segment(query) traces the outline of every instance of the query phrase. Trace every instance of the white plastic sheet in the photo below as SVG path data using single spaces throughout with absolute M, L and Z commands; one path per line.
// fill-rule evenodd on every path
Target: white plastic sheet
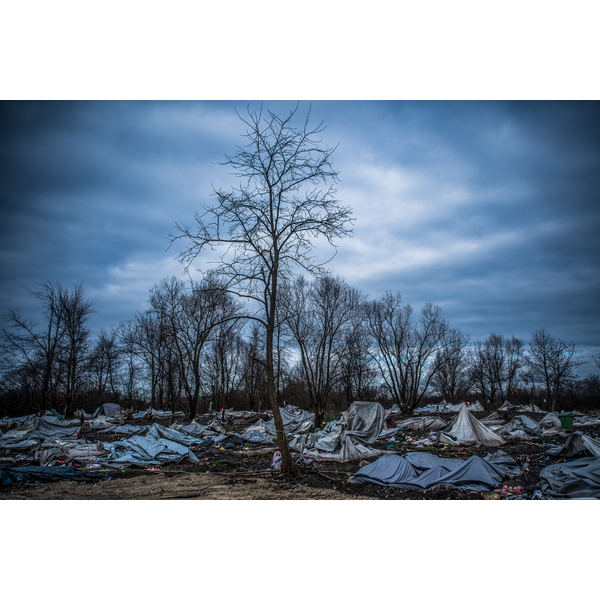
M 475 445 L 498 446 L 505 444 L 507 442 L 484 425 L 479 422 L 468 410 L 465 404 L 462 404 L 459 412 L 454 422 L 448 428 L 444 429 L 442 433 L 452 438 L 456 443 L 464 445 Z

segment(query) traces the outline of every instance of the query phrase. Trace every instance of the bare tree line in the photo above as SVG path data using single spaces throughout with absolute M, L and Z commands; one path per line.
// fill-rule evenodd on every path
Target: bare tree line
M 355 400 L 396 403 L 406 415 L 433 398 L 456 402 L 479 398 L 486 409 L 529 399 L 552 411 L 571 393 L 598 394 L 600 379 L 592 375 L 580 381 L 576 369 L 584 363 L 576 357 L 575 344 L 563 341 L 542 328 L 534 331 L 527 345 L 522 339 L 495 334 L 473 342 L 444 318 L 440 307 L 427 302 L 418 313 L 397 294 L 388 293 L 374 301 L 339 277 L 327 274 L 310 281 L 300 277 L 282 287 L 274 337 L 274 377 L 278 403 L 290 402 L 313 411 L 319 423 L 331 409 L 345 409 Z M 53 409 L 72 414 L 77 407 L 91 410 L 103 402 L 114 401 L 130 407 L 182 410 L 189 416 L 227 408 L 266 410 L 270 406 L 265 364 L 264 330 L 245 317 L 241 304 L 212 272 L 199 282 L 190 284 L 171 276 L 150 289 L 147 308 L 129 320 L 92 336 L 87 324 L 94 307 L 81 283 L 68 290 L 56 282 L 43 284 L 31 294 L 40 302 L 41 323 L 26 320 L 18 310 L 9 311 L 4 317 L 0 334 L 3 373 L 1 382 L 3 397 L 19 398 L 24 411 Z

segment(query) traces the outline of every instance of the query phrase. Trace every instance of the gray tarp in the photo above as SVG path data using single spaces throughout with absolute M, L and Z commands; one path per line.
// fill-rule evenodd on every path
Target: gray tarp
M 382 455 L 383 451 L 372 449 L 365 445 L 375 442 L 383 426 L 385 412 L 381 404 L 374 402 L 354 402 L 344 416 L 344 422 L 340 421 L 332 422 L 327 425 L 324 432 L 317 432 L 314 438 L 307 436 L 303 442 L 291 442 L 297 450 L 304 448 L 303 452 L 304 456 L 318 460 L 349 461 Z M 326 448 L 337 447 L 338 438 L 340 446 L 339 451 L 330 451 Z M 313 449 L 306 449 L 310 443 L 315 444 Z M 323 433 L 327 435 L 318 435 Z
M 358 471 L 354 477 L 355 482 L 370 482 L 380 485 L 396 487 L 402 489 L 426 489 L 442 483 L 448 484 L 469 489 L 488 490 L 497 486 L 506 477 L 507 469 L 495 464 L 490 456 L 485 459 L 476 456 L 472 456 L 466 460 L 444 458 L 424 453 L 409 453 L 403 457 L 391 454 L 383 456 Z M 505 460 L 503 456 L 499 459 Z
M 104 446 L 102 442 L 90 443 L 84 443 L 79 440 L 74 440 L 70 441 L 44 441 L 35 454 L 35 458 L 40 461 L 41 466 L 49 466 L 54 460 L 59 460 L 63 461 L 67 464 L 72 464 L 76 462 L 85 465 L 98 463 L 101 459 L 108 458 L 108 451 Z
M 384 439 L 399 432 L 399 428 L 417 431 L 432 430 L 437 430 L 447 427 L 448 423 L 441 418 L 433 416 L 434 417 L 413 417 L 396 422 L 396 427 L 390 428 L 384 428 L 379 434 L 378 439 Z
M 295 433 L 299 434 L 308 431 L 314 422 L 314 414 L 291 405 L 279 408 L 284 427 L 285 433 Z M 264 426 L 268 435 L 275 436 L 276 432 L 274 418 L 269 421 L 264 423 Z
M 6 486 L 14 483 L 32 481 L 46 481 L 48 482 L 66 480 L 84 482 L 97 482 L 101 476 L 97 473 L 91 472 L 81 472 L 72 467 L 22 466 L 24 467 L 0 467 L 0 486 Z
M 36 417 L 31 421 L 27 421 L 19 428 L 9 431 L 0 438 L 0 447 L 13 447 L 15 443 L 28 441 L 51 440 L 70 438 L 74 438 L 79 434 L 80 427 L 74 427 L 64 426 L 58 418 L 51 416 L 44 416 L 40 417 Z
M 540 471 L 540 487 L 546 496 L 557 498 L 600 498 L 600 457 L 587 457 L 568 462 L 547 466 Z
M 188 458 L 193 462 L 198 462 L 196 455 L 185 446 L 165 438 L 156 439 L 150 436 L 134 436 L 126 440 L 103 444 L 110 452 L 108 459 L 100 460 L 101 465 L 123 468 L 133 464 L 147 466 L 164 464 L 168 462 L 179 462 L 184 458 Z
M 513 417 L 509 423 L 495 430 L 498 435 L 511 437 L 521 439 L 529 439 L 533 436 L 540 435 L 541 431 L 539 424 L 534 421 L 525 415 L 518 415 Z
M 230 442 L 236 444 L 242 445 L 246 443 L 270 445 L 274 445 L 274 442 L 263 434 L 257 431 L 247 433 L 230 433 L 222 434 L 212 438 L 210 438 L 214 444 L 223 445 Z
M 346 426 L 345 420 L 343 417 L 338 420 L 329 422 L 323 429 L 314 433 L 308 433 L 299 435 L 290 441 L 289 448 L 301 451 L 305 448 L 314 448 L 322 451 L 331 453 L 336 451 L 340 445 L 341 441 L 341 435 Z
M 562 447 L 558 446 L 548 450 L 547 453 L 556 457 L 563 457 L 568 458 L 576 455 L 582 452 L 598 457 L 600 456 L 600 443 L 589 436 L 584 434 L 581 432 L 574 432 L 573 434 L 569 435 Z

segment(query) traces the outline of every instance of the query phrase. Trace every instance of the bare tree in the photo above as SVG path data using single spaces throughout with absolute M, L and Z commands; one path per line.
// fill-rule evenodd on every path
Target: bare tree
M 44 282 L 38 290 L 29 292 L 39 300 L 42 306 L 42 325 L 38 329 L 37 322 L 26 319 L 18 310 L 11 310 L 4 317 L 5 324 L 0 331 L 3 356 L 6 362 L 3 368 L 14 369 L 26 368 L 33 378 L 34 384 L 41 394 L 41 409 L 43 413 L 49 406 L 54 407 L 58 385 L 58 362 L 64 336 L 64 316 L 62 298 L 65 292 L 59 282 Z
M 179 258 L 188 268 L 202 251 L 208 248 L 223 247 L 224 251 L 215 271 L 225 278 L 227 286 L 241 296 L 258 302 L 260 309 L 246 316 L 261 323 L 266 332 L 265 364 L 270 403 L 273 411 L 279 447 L 282 455 L 282 472 L 291 473 L 293 466 L 278 405 L 275 378 L 274 345 L 280 281 L 293 277 L 294 269 L 300 268 L 315 274 L 323 273 L 323 266 L 317 263 L 311 253 L 313 246 L 311 238 L 323 235 L 332 245 L 335 238 L 348 235 L 351 209 L 341 207 L 335 197 L 336 190 L 329 182 L 336 183 L 338 174 L 331 166 L 332 149 L 319 147 L 323 124 L 311 129 L 308 115 L 303 126 L 295 128 L 292 124 L 298 106 L 285 119 L 269 111 L 265 117 L 261 111 L 248 111 L 247 119 L 240 117 L 246 127 L 247 146 L 237 146 L 234 155 L 227 155 L 224 164 L 232 168 L 243 183 L 229 191 L 214 189 L 214 204 L 203 206 L 203 213 L 195 213 L 196 229 L 176 223 L 178 233 L 169 235 L 171 243 L 183 239 L 188 245 Z
M 468 336 L 456 329 L 454 335 L 448 346 L 437 351 L 434 358 L 433 369 L 434 373 L 431 381 L 432 388 L 438 392 L 448 402 L 457 403 L 465 400 L 471 387 L 468 358 L 465 348 L 469 341 Z
M 162 399 L 158 393 L 160 381 L 163 375 L 163 370 L 166 362 L 165 353 L 166 324 L 151 308 L 142 313 L 138 313 L 133 319 L 120 324 L 117 330 L 119 338 L 126 352 L 132 357 L 135 356 L 144 365 L 150 389 L 150 404 L 152 408 L 156 407 L 157 398 L 161 400 L 160 408 L 162 409 Z M 131 375 L 135 370 L 135 364 L 131 358 L 130 369 Z M 133 392 L 133 384 L 129 388 Z
M 113 330 L 109 332 L 101 328 L 97 339 L 91 351 L 89 369 L 94 381 L 94 385 L 98 394 L 100 404 L 109 390 L 115 402 L 118 398 L 118 373 L 121 365 L 122 351 L 118 343 L 117 332 Z
M 414 311 L 410 305 L 401 306 L 401 295 L 387 292 L 381 300 L 367 303 L 367 316 L 374 343 L 371 356 L 378 366 L 386 387 L 401 410 L 410 413 L 416 408 L 426 392 L 433 377 L 442 363 L 433 361 L 432 357 L 440 350 L 452 347 L 456 334 L 450 327 L 448 321 L 442 317 L 441 308 L 428 301 L 423 307 L 418 322 L 413 317 Z M 444 360 L 449 360 L 452 354 L 446 354 Z
M 571 342 L 566 342 L 550 334 L 546 328 L 540 328 L 533 333 L 528 350 L 527 361 L 531 375 L 535 380 L 543 385 L 551 405 L 550 411 L 554 411 L 556 402 L 561 396 L 577 379 L 576 371 L 579 366 L 584 365 L 585 361 L 575 359 L 575 344 Z
M 315 423 L 323 422 L 330 393 L 343 377 L 343 362 L 350 344 L 353 340 L 351 328 L 360 326 L 359 313 L 365 299 L 361 293 L 347 284 L 343 278 L 326 275 L 313 281 L 310 286 L 302 276 L 282 292 L 282 309 L 286 325 L 300 352 L 300 359 L 312 407 L 315 412 Z
M 202 355 L 218 324 L 233 320 L 238 314 L 238 306 L 216 278 L 210 274 L 201 281 L 192 285 L 188 293 L 184 282 L 173 277 L 164 280 L 151 290 L 150 304 L 155 313 L 165 325 L 166 348 L 172 350 L 170 358 L 177 367 L 168 371 L 167 386 L 170 407 L 176 402 L 193 417 L 196 412 L 202 388 Z M 187 400 L 187 406 L 182 403 L 177 392 L 175 378 L 176 373 Z
M 27 320 L 17 311 L 10 311 L 5 317 L 5 324 L 0 335 L 4 351 L 13 366 L 26 366 L 36 380 L 40 390 L 42 411 L 46 410 L 48 400 L 53 408 L 60 388 L 66 400 L 65 412 L 72 415 L 76 394 L 86 381 L 90 332 L 86 325 L 90 315 L 93 311 L 91 302 L 86 299 L 83 284 L 76 284 L 71 292 L 56 282 L 44 282 L 38 291 L 31 292 L 42 304 L 43 325 L 39 328 L 35 322 Z
M 473 386 L 482 396 L 484 407 L 494 403 L 498 399 L 502 402 L 509 401 L 513 398 L 516 389 L 522 378 L 521 370 L 524 364 L 524 342 L 516 337 L 506 338 L 502 335 L 492 333 L 484 342 L 477 341 L 470 357 L 470 372 Z
M 90 331 L 86 325 L 93 310 L 92 303 L 85 298 L 86 293 L 83 284 L 76 284 L 72 292 L 64 291 L 61 295 L 62 309 L 63 313 L 64 341 L 61 359 L 65 367 L 65 375 L 64 379 L 66 400 L 65 415 L 71 417 L 74 411 L 76 394 L 84 384 L 86 379 L 89 360 L 89 345 Z
M 345 334 L 344 351 L 342 358 L 342 374 L 343 392 L 346 397 L 346 406 L 349 407 L 354 400 L 363 401 L 374 400 L 377 394 L 377 389 L 380 382 L 377 369 L 371 357 L 370 350 L 371 337 L 361 315 L 353 321 Z
M 232 396 L 239 388 L 242 382 L 243 365 L 245 352 L 244 343 L 241 334 L 242 322 L 235 320 L 221 322 L 215 329 L 214 335 L 203 360 L 204 370 L 210 383 L 210 392 L 212 400 L 213 409 L 218 410 L 231 407 Z
M 243 387 L 250 409 L 260 412 L 264 409 L 268 402 L 268 392 L 266 378 L 266 371 L 264 367 L 266 362 L 265 355 L 264 328 L 261 328 L 257 323 L 253 323 L 251 329 L 250 334 L 244 348 L 242 383 Z

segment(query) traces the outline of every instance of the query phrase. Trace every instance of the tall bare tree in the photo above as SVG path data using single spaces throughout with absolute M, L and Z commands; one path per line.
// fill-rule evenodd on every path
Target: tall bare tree
M 262 324 L 266 334 L 265 363 L 270 403 L 274 416 L 279 448 L 282 455 L 282 472 L 291 473 L 293 467 L 279 408 L 275 382 L 274 345 L 280 281 L 293 277 L 294 269 L 304 269 L 313 274 L 322 274 L 323 268 L 311 254 L 313 247 L 312 238 L 323 235 L 332 245 L 336 238 L 348 235 L 351 209 L 340 205 L 335 197 L 338 172 L 330 165 L 333 149 L 320 147 L 320 134 L 325 127 L 321 124 L 314 128 L 309 125 L 310 110 L 303 125 L 294 128 L 293 122 L 298 106 L 285 118 L 270 112 L 263 116 L 263 112 L 247 110 L 247 117 L 239 117 L 246 126 L 246 145 L 240 147 L 221 164 L 229 166 L 242 183 L 230 190 L 214 189 L 214 203 L 203 206 L 202 212 L 195 214 L 195 228 L 176 223 L 177 233 L 170 236 L 170 241 L 184 240 L 188 246 L 180 255 L 180 260 L 188 267 L 206 249 L 220 247 L 224 250 L 215 270 L 238 295 L 258 302 L 258 310 L 246 315 Z

